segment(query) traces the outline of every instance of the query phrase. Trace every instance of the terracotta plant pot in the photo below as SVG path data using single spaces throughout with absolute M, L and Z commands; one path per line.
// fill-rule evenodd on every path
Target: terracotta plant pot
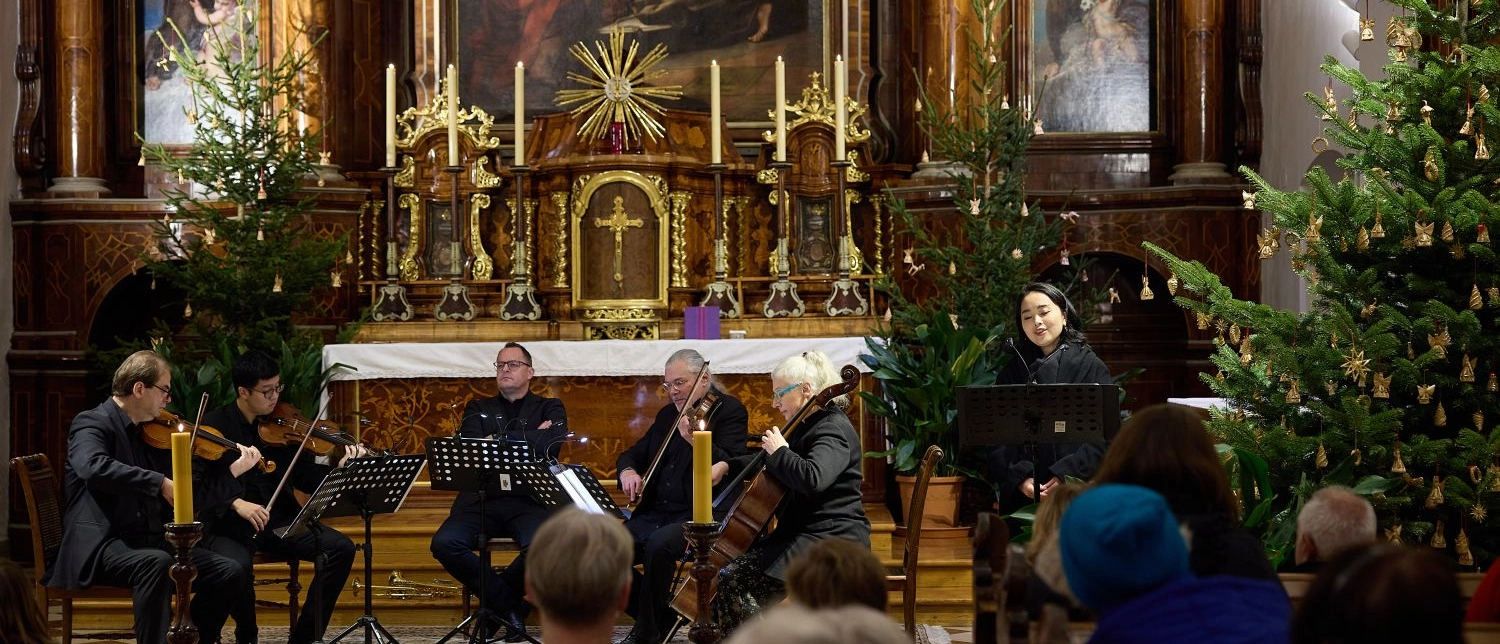
M 967 477 L 960 476 L 932 476 L 929 482 L 923 514 L 923 529 L 940 529 L 957 527 L 957 519 L 963 484 Z M 909 514 L 912 491 L 917 478 L 913 476 L 896 476 L 901 495 L 903 515 Z M 909 525 L 912 517 L 904 516 L 903 524 Z

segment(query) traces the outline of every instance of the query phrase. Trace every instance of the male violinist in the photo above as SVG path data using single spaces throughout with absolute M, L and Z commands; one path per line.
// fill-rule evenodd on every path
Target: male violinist
M 171 397 L 171 372 L 167 361 L 151 350 L 135 352 L 123 361 L 112 376 L 111 397 L 96 407 L 78 414 L 70 425 L 64 478 L 65 510 L 62 543 L 43 583 L 55 588 L 82 589 L 96 584 L 131 588 L 137 643 L 158 644 L 166 641 L 175 586 L 168 573 L 174 559 L 162 534 L 175 496 L 172 479 L 152 466 L 162 451 L 145 444 L 141 424 L 157 418 Z M 190 553 L 197 569 L 190 611 L 192 620 L 206 641 L 215 641 L 225 621 L 231 596 L 252 591 L 248 568 L 199 546 Z
M 203 423 L 219 430 L 227 438 L 278 464 L 274 472 L 208 463 L 195 493 L 205 531 L 203 545 L 250 568 L 256 550 L 277 556 L 313 562 L 315 573 L 304 604 L 288 642 L 298 643 L 320 641 L 354 561 L 354 544 L 338 530 L 321 525 L 283 539 L 273 531 L 292 522 L 300 510 L 293 489 L 310 495 L 331 469 L 308 450 L 293 463 L 298 445 L 270 445 L 257 432 L 258 421 L 275 412 L 283 388 L 277 363 L 264 352 L 252 350 L 239 357 L 230 369 L 236 400 L 205 415 Z M 236 638 L 242 643 L 256 640 L 255 596 L 251 593 L 238 596 L 230 611 L 236 622 Z M 338 465 L 366 453 L 362 447 L 350 446 L 341 454 L 330 455 Z M 290 479 L 273 503 L 270 499 L 284 476 L 290 474 Z
M 644 575 L 638 574 L 631 586 L 630 613 L 637 621 L 625 643 L 653 643 L 663 641 L 672 620 L 669 591 L 677 565 L 685 550 L 682 524 L 691 518 L 692 480 L 692 431 L 699 428 L 682 412 L 697 405 L 710 391 L 717 400 L 703 419 L 713 435 L 713 481 L 717 484 L 729 472 L 728 460 L 746 453 L 748 412 L 741 402 L 712 383 L 712 376 L 702 355 L 689 348 L 672 353 L 665 365 L 663 388 L 671 400 L 660 409 L 653 424 L 637 442 L 617 458 L 620 488 L 637 506 L 625 524 L 635 541 L 635 561 L 643 566 Z M 658 450 L 663 453 L 654 470 L 649 470 Z M 648 488 L 643 480 L 648 470 L 652 472 Z
M 447 572 L 474 592 L 482 593 L 485 604 L 505 629 L 505 639 L 512 642 L 525 640 L 524 568 L 526 552 L 536 531 L 553 510 L 525 496 L 505 493 L 496 486 L 486 490 L 486 500 L 482 507 L 476 492 L 462 492 L 455 500 L 450 514 L 431 539 L 430 550 Z M 555 458 L 568 435 L 565 407 L 559 399 L 540 396 L 529 390 L 535 373 L 531 354 L 519 343 L 507 342 L 498 353 L 494 363 L 498 393 L 494 398 L 471 400 L 465 407 L 458 433 L 462 437 L 524 441 L 537 459 Z M 523 550 L 501 575 L 484 568 L 475 550 L 481 529 L 488 537 L 511 536 Z

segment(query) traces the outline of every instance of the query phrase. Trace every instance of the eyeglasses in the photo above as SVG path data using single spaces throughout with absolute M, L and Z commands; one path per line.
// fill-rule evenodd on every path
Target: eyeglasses
M 801 386 L 802 383 L 792 383 L 780 388 L 774 390 L 774 393 L 772 402 L 774 403 L 778 401 L 793 390 Z
M 285 384 L 279 384 L 272 387 L 252 390 L 267 398 L 270 398 L 283 392 L 285 388 Z
M 498 371 L 513 371 L 518 370 L 524 367 L 529 367 L 532 365 L 526 362 L 513 360 L 512 361 L 496 362 L 492 363 L 497 370 Z
M 169 398 L 172 396 L 172 392 L 170 386 L 163 387 L 163 386 L 152 384 L 151 387 L 158 390 L 163 393 L 165 397 Z
M 680 390 L 691 385 L 693 381 L 687 378 L 682 378 L 669 382 L 665 381 L 661 383 L 662 388 L 669 391 L 673 391 Z

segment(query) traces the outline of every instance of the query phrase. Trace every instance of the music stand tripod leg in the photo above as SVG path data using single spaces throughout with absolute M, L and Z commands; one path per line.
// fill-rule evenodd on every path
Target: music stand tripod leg
M 356 631 L 363 631 L 365 644 L 373 644 L 377 641 L 384 643 L 399 644 L 397 639 L 373 617 L 373 593 L 369 591 L 373 584 L 372 511 L 362 502 L 361 513 L 364 524 L 364 542 L 362 546 L 364 561 L 364 575 L 367 590 L 364 597 L 364 614 L 353 623 L 328 642 L 328 644 L 335 644 Z

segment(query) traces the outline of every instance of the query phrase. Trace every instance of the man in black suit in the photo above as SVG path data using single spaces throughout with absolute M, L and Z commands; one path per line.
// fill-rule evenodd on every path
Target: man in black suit
M 630 613 L 637 623 L 625 642 L 661 642 L 673 620 L 668 593 L 677 565 L 685 550 L 682 524 L 691 518 L 692 480 L 692 431 L 698 429 L 680 411 L 698 404 L 710 391 L 717 399 L 704 419 L 713 436 L 713 481 L 718 484 L 730 470 L 727 461 L 746 453 L 748 412 L 741 402 L 713 384 L 706 361 L 696 350 L 682 349 L 670 356 L 665 366 L 663 387 L 671 400 L 660 409 L 653 424 L 639 440 L 616 460 L 621 490 L 637 505 L 625 525 L 635 541 L 635 560 L 643 566 L 643 575 L 638 575 L 631 587 Z M 647 487 L 643 479 L 665 440 L 666 446 Z
M 137 642 L 155 644 L 166 641 L 175 586 L 168 573 L 173 559 L 163 535 L 173 499 L 173 481 L 163 473 L 160 463 L 170 463 L 170 457 L 144 443 L 139 424 L 156 418 L 171 397 L 171 373 L 167 362 L 153 351 L 138 351 L 126 359 L 114 373 L 111 397 L 96 407 L 78 414 L 70 427 L 64 480 L 66 505 L 63 540 L 45 583 L 54 588 L 83 589 L 96 584 L 131 588 Z M 192 557 L 197 569 L 190 615 L 205 641 L 216 641 L 227 616 L 230 599 L 235 593 L 253 592 L 248 571 L 232 560 L 202 548 L 193 548 Z
M 481 506 L 476 492 L 462 492 L 455 501 L 450 514 L 431 539 L 430 548 L 434 556 L 453 577 L 475 592 L 484 593 L 485 606 L 494 611 L 506 628 L 506 641 L 520 641 L 524 632 L 524 580 L 525 550 L 542 523 L 553 510 L 534 501 L 528 496 L 511 494 L 494 486 L 486 491 L 486 502 Z M 568 433 L 565 408 L 560 400 L 540 396 L 529 391 L 534 372 L 531 354 L 517 342 L 505 343 L 494 362 L 499 393 L 495 397 L 470 401 L 465 407 L 458 435 L 471 438 L 494 438 L 526 442 L 537 459 L 555 458 Z M 492 537 L 510 536 L 524 549 L 500 575 L 484 569 L 475 550 L 480 532 Z

